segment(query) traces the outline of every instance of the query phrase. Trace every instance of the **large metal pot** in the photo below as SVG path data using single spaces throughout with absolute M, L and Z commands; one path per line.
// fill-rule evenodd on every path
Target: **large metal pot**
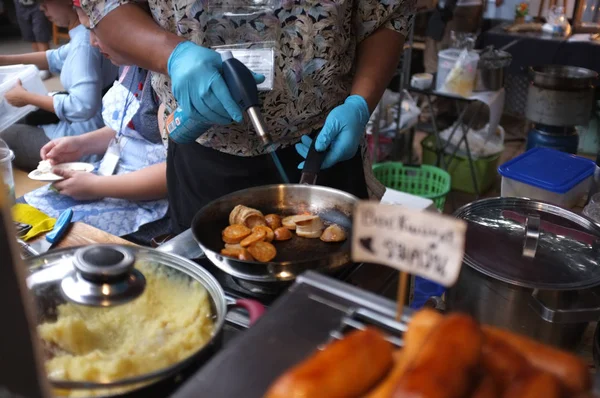
M 505 328 L 563 348 L 573 348 L 579 343 L 588 324 L 600 318 L 600 299 L 598 287 L 600 283 L 600 226 L 586 218 L 554 205 L 522 198 L 492 198 L 474 202 L 461 208 L 455 213 L 456 217 L 466 220 L 468 224 L 464 262 L 458 282 L 447 294 L 447 305 L 450 310 L 467 312 L 483 323 Z
M 245 308 L 250 312 L 252 321 L 261 315 L 264 307 L 252 301 L 227 299 L 221 287 L 213 276 L 197 264 L 178 256 L 147 248 L 112 245 L 93 245 L 80 248 L 73 248 L 54 251 L 26 260 L 31 273 L 27 280 L 27 284 L 35 299 L 39 324 L 51 324 L 57 321 L 60 305 L 69 303 L 80 314 L 92 307 L 92 311 L 107 311 L 116 306 L 123 308 L 140 299 L 151 283 L 164 285 L 175 279 L 190 289 L 205 289 L 208 294 L 212 327 L 209 338 L 202 344 L 190 351 L 188 355 L 166 366 L 159 366 L 142 374 L 85 381 L 49 374 L 49 379 L 57 396 L 74 394 L 78 396 L 112 396 L 119 395 L 147 397 L 149 389 L 154 397 L 164 389 L 171 390 L 187 375 L 210 357 L 221 344 L 222 330 L 228 305 L 237 305 Z M 59 344 L 43 340 L 46 355 L 56 355 L 56 350 L 67 350 Z M 148 322 L 140 321 L 140 329 L 149 327 Z M 168 341 L 171 335 L 165 331 L 161 336 Z M 145 341 L 139 345 L 154 343 L 162 345 L 167 343 Z M 159 307 L 164 304 L 159 300 L 154 304 Z M 147 271 L 145 276 L 139 269 Z M 133 317 L 141 314 L 133 313 Z
M 586 89 L 593 85 L 598 77 L 598 73 L 588 69 L 573 66 L 555 65 L 546 65 L 544 66 L 533 66 L 529 68 L 529 75 L 532 83 L 538 87 L 554 90 L 575 90 Z
M 594 84 L 598 76 L 595 71 L 577 67 L 557 65 L 549 65 L 545 66 L 535 66 L 529 68 L 529 75 L 531 83 L 528 88 L 526 111 L 526 118 L 533 122 L 549 126 L 558 126 L 565 127 L 569 126 L 586 125 L 589 121 L 591 114 L 594 98 Z

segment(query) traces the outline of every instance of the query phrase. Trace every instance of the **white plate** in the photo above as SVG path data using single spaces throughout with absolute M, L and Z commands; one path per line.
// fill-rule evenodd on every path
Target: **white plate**
M 67 170 L 87 172 L 92 172 L 95 166 L 89 163 L 81 162 L 70 162 L 56 165 L 54 168 Z M 47 182 L 54 182 L 62 180 L 64 178 L 53 173 L 43 173 L 36 169 L 28 174 L 28 178 L 35 180 Z

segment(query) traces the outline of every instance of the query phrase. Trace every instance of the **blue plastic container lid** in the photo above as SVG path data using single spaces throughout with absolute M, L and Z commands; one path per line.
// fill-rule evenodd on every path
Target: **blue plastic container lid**
M 587 159 L 555 150 L 546 148 L 534 148 L 503 164 L 498 168 L 498 172 L 503 176 L 523 183 L 556 193 L 565 193 L 587 178 L 593 175 L 596 165 L 592 160 Z

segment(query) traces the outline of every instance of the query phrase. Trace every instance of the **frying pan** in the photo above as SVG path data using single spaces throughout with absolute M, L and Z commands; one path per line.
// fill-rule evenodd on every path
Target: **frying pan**
M 223 271 L 237 278 L 258 283 L 286 282 L 294 280 L 298 275 L 307 270 L 333 271 L 350 263 L 350 240 L 352 229 L 352 216 L 354 207 L 358 200 L 354 195 L 328 187 L 305 184 L 282 184 L 255 187 L 235 192 L 214 200 L 197 212 L 192 222 L 192 233 L 208 259 Z M 265 215 L 272 213 L 284 216 L 308 213 L 318 215 L 326 225 L 336 223 L 346 231 L 347 238 L 343 243 L 325 243 L 318 239 L 310 239 L 294 236 L 290 241 L 274 242 L 278 254 L 273 261 L 267 263 L 244 261 L 220 255 L 224 246 L 221 235 L 223 229 L 229 225 L 229 215 L 233 208 L 239 204 L 260 210 Z M 309 174 L 309 181 L 314 182 L 325 154 L 316 152 L 313 145 L 310 150 L 305 163 L 302 181 Z

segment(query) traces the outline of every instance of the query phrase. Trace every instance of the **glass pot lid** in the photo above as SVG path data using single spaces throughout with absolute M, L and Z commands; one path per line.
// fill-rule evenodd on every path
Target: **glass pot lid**
M 586 218 L 558 206 L 524 198 L 493 198 L 476 201 L 466 205 L 455 212 L 455 216 L 468 222 L 464 264 L 498 280 L 521 286 L 539 289 L 566 290 L 586 288 L 600 284 L 600 226 Z
M 46 360 L 45 365 L 48 376 L 55 387 L 71 389 L 99 389 L 118 386 L 134 386 L 181 370 L 188 358 L 199 352 L 211 341 L 222 325 L 226 308 L 224 293 L 216 280 L 206 271 L 188 260 L 152 249 L 114 245 L 97 245 L 56 251 L 26 260 L 31 272 L 27 279 L 27 284 L 35 299 L 38 318 L 38 333 L 42 340 Z

